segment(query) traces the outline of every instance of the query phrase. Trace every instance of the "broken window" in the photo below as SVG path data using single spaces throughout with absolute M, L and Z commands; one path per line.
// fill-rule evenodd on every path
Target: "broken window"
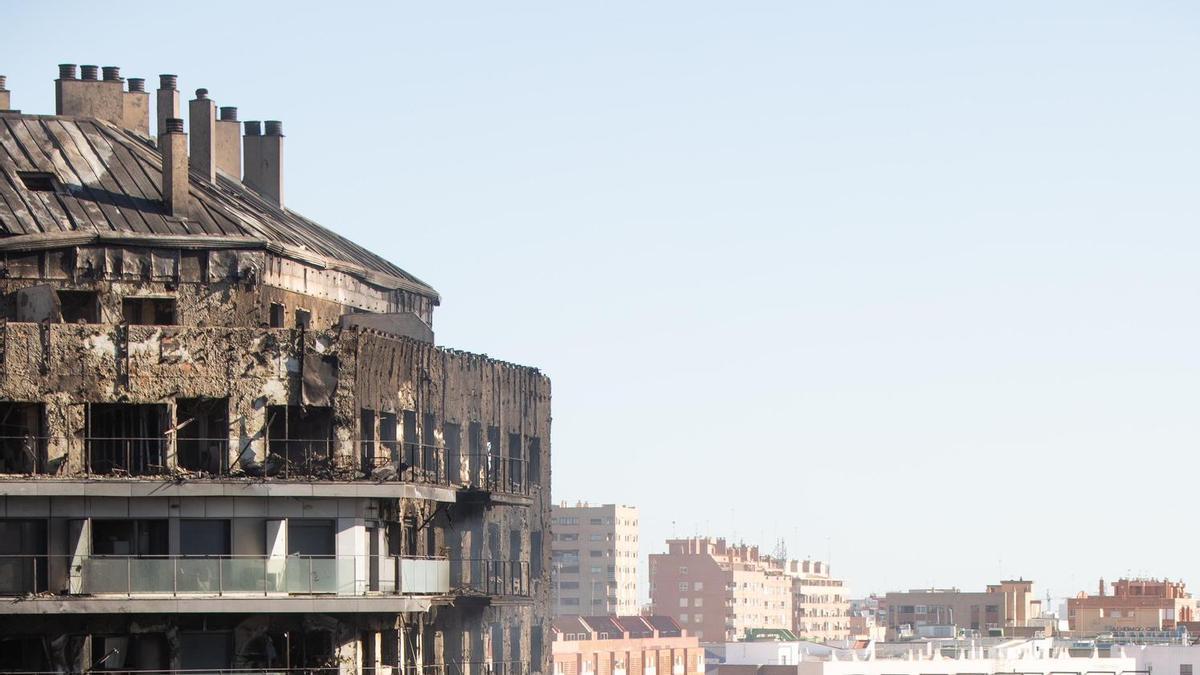
M 418 467 L 422 465 L 421 458 L 421 450 L 416 423 L 416 413 L 413 411 L 403 411 L 403 428 L 402 428 L 404 448 L 404 462 L 410 467 Z
M 436 444 L 436 420 L 435 415 L 427 413 L 422 416 L 422 423 L 421 440 L 423 448 L 423 466 L 429 477 L 440 482 L 440 464 Z
M 99 294 L 94 291 L 72 290 L 58 290 L 57 295 L 59 299 L 61 318 L 64 323 L 85 323 L 90 324 L 99 323 Z
M 202 632 L 180 632 L 180 670 L 185 671 L 224 670 L 232 668 L 232 632 L 216 631 L 209 630 Z
M 0 595 L 22 595 L 33 592 L 41 592 L 47 590 L 47 521 L 43 520 L 0 520 Z
M 449 481 L 455 484 L 461 483 L 462 464 L 461 459 L 461 428 L 458 424 L 444 423 L 442 432 L 446 450 L 446 470 Z
M 128 519 L 124 520 L 92 520 L 92 554 L 104 556 L 155 557 L 168 555 L 168 521 L 164 519 Z
M 311 327 L 311 313 L 309 310 L 297 308 L 295 311 L 295 327 L 306 330 Z
M 389 666 L 395 668 L 399 666 L 399 638 L 398 631 L 394 629 L 386 629 L 381 632 L 380 664 L 384 666 Z
M 122 302 L 123 318 L 126 323 L 132 325 L 174 325 L 176 321 L 176 302 L 174 298 L 168 297 L 125 297 Z
M 284 304 L 271 302 L 269 310 L 269 326 L 272 328 L 283 328 L 285 321 L 285 314 L 286 310 Z
M 397 431 L 397 418 L 395 413 L 389 412 L 381 412 L 379 415 L 379 434 L 383 452 L 381 453 L 387 457 L 389 461 L 396 462 L 400 460 Z
M 107 404 L 93 403 L 87 405 L 86 445 L 88 465 L 92 473 L 142 475 L 160 474 L 165 472 L 165 434 L 168 418 L 166 406 L 161 404 Z
M 177 460 L 179 467 L 193 471 L 221 474 L 225 471 L 228 458 L 229 439 L 228 398 L 189 398 L 177 400 L 176 418 Z
M 42 636 L 0 636 L 0 672 L 43 672 L 51 670 Z
M 522 438 L 520 434 L 509 433 L 508 436 L 508 477 L 511 488 L 514 492 L 522 492 L 524 487 L 525 468 L 522 442 Z
M 169 652 L 165 635 L 158 633 L 146 633 L 110 636 L 92 636 L 92 665 L 90 670 L 98 672 L 143 670 L 164 671 L 170 668 Z
M 480 480 L 479 476 L 481 468 L 483 464 L 483 436 L 482 427 L 479 422 L 470 422 L 468 428 L 468 464 L 469 484 L 476 487 L 480 486 Z
M 331 458 L 333 425 L 331 408 L 323 406 L 268 406 L 268 474 L 286 477 L 293 475 L 308 476 L 328 470 Z
M 373 410 L 367 409 L 361 409 L 360 414 L 360 461 L 361 471 L 368 476 L 377 468 L 375 448 L 375 414 Z
M 537 486 L 541 485 L 541 455 L 540 438 L 531 436 L 528 440 L 528 459 L 527 484 L 531 486 Z
M 542 534 L 541 530 L 535 530 L 530 533 L 530 552 L 531 573 L 534 578 L 540 578 L 542 574 L 542 559 L 543 555 Z
M 500 487 L 500 478 L 502 470 L 501 461 L 501 433 L 499 427 L 489 426 L 487 432 L 487 452 L 485 460 L 486 483 L 489 489 L 496 489 Z
M 0 473 L 37 473 L 45 470 L 45 440 L 41 434 L 43 414 L 43 403 L 0 402 Z

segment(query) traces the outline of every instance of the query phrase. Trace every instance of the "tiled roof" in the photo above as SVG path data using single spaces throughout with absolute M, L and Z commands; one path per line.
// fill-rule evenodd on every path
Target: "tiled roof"
M 265 247 L 278 253 L 353 274 L 382 286 L 407 290 L 439 300 L 435 290 L 386 260 L 305 217 L 269 203 L 236 180 L 220 175 L 215 185 L 193 174 L 189 183 L 193 207 L 189 219 L 171 218 L 163 207 L 161 189 L 161 154 L 145 138 L 101 120 L 68 117 L 0 114 L 0 248 L 13 249 L 82 244 L 97 240 L 129 240 L 150 242 L 164 238 L 175 247 Z M 53 191 L 29 189 L 19 173 L 52 173 L 60 188 Z

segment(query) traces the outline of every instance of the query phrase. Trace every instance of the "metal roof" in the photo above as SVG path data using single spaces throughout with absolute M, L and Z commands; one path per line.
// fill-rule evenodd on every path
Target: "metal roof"
M 127 239 L 145 245 L 167 245 L 177 247 L 262 247 L 290 257 L 350 273 L 377 285 L 408 290 L 440 301 L 436 290 L 381 257 L 301 215 L 269 203 L 239 181 L 219 174 L 215 185 L 194 174 L 188 180 L 193 207 L 190 219 L 171 218 L 162 202 L 161 184 L 162 156 L 144 137 L 102 120 L 56 116 L 0 114 L 0 250 L 38 248 Z M 21 173 L 51 173 L 58 183 L 54 191 L 28 189 Z

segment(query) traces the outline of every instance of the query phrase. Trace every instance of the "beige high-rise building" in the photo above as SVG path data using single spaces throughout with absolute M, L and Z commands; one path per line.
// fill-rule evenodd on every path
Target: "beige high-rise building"
M 555 616 L 576 615 L 592 616 L 612 614 L 630 616 L 639 614 L 638 589 L 639 531 L 637 507 L 610 504 L 596 505 L 580 502 L 572 506 L 562 503 L 551 508 L 554 537 L 552 544 L 552 567 Z

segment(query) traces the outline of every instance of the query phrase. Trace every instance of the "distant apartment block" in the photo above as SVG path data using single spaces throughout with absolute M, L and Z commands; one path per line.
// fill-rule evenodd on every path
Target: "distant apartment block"
M 864 598 L 851 600 L 849 610 L 849 630 L 851 639 L 867 639 L 881 642 L 886 639 L 886 621 L 879 621 L 880 598 L 874 595 Z
M 828 563 L 809 560 L 797 561 L 793 560 L 786 563 L 787 575 L 791 578 L 792 608 L 792 631 L 806 639 L 821 642 L 846 639 L 850 634 L 849 600 L 846 594 L 843 581 L 832 577 Z
M 1184 583 L 1153 579 L 1121 579 L 1111 584 L 1112 595 L 1106 593 L 1104 579 L 1100 579 L 1099 594 L 1090 596 L 1083 593 L 1067 601 L 1068 622 L 1070 630 L 1088 634 L 1119 630 L 1172 630 L 1178 623 L 1194 621 L 1197 611 L 1197 600 L 1188 593 Z
M 996 634 L 1011 635 L 1029 632 L 1041 615 L 1041 601 L 1034 598 L 1033 581 L 1019 580 L 1008 580 L 987 586 L 983 592 L 966 592 L 955 589 L 922 589 L 887 593 L 880 608 L 880 616 L 886 618 L 889 639 L 906 634 L 927 637 L 951 637 L 960 630 L 978 631 L 982 635 Z
M 747 631 L 762 628 L 791 628 L 791 579 L 784 573 L 783 564 L 767 556 L 760 556 L 757 546 L 728 544 L 724 538 L 689 538 L 668 540 L 668 552 L 649 555 L 652 613 L 672 617 L 699 639 L 712 642 L 731 641 L 744 637 Z
M 554 675 L 701 675 L 705 670 L 704 652 L 695 636 L 691 636 L 668 616 L 561 616 L 553 621 L 554 640 L 552 644 Z
M 744 638 L 753 631 L 787 629 L 813 640 L 845 639 L 849 634 L 848 600 L 842 581 L 830 576 L 827 564 L 813 561 L 782 561 L 760 553 L 756 546 L 729 544 L 722 538 L 689 538 L 668 540 L 668 552 L 650 555 L 651 600 L 653 613 L 671 616 L 700 639 L 708 641 L 730 641 Z
M 570 507 L 564 503 L 551 508 L 554 537 L 552 541 L 554 606 L 555 615 L 619 615 L 632 616 L 639 614 L 638 591 L 639 532 L 638 508 L 611 504 L 595 505 L 580 503 Z

